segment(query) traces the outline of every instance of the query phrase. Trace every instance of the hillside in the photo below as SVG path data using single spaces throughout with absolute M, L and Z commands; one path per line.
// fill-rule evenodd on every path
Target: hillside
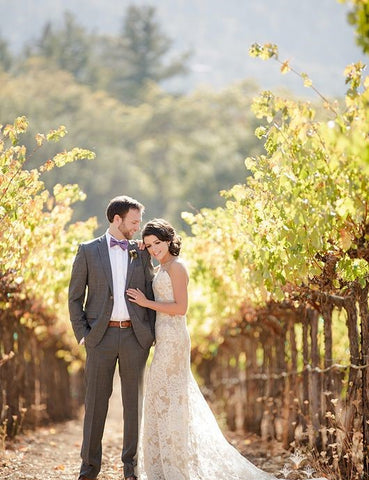
M 354 30 L 347 24 L 346 17 L 347 8 L 336 0 L 230 0 L 132 0 L 39 0 L 18 0 L 14 2 L 0 0 L 0 34 L 6 39 L 13 50 L 18 51 L 29 41 L 38 37 L 43 26 L 48 21 L 59 22 L 65 10 L 71 11 L 88 30 L 104 33 L 116 34 L 119 30 L 125 10 L 129 4 L 150 4 L 155 6 L 163 30 L 174 40 L 173 54 L 190 49 L 194 52 L 191 64 L 191 75 L 167 87 L 177 90 L 189 91 L 200 85 L 209 85 L 215 88 L 220 88 L 243 78 L 255 79 L 261 88 L 273 88 L 282 84 L 301 96 L 309 93 L 293 75 L 281 76 L 277 65 L 248 57 L 248 48 L 254 41 L 278 43 L 282 59 L 289 58 L 297 68 L 308 73 L 322 93 L 333 96 L 341 95 L 346 91 L 342 73 L 345 66 L 360 59 L 366 61 L 354 40 Z

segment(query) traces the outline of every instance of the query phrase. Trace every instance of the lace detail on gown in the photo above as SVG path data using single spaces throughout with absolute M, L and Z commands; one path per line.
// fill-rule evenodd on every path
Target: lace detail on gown
M 190 367 L 190 340 L 185 316 L 172 316 L 157 312 L 156 325 L 156 343 L 153 360 L 146 375 L 144 404 L 138 452 L 138 480 L 269 480 L 275 478 L 256 467 L 230 445 L 223 435 L 192 374 Z M 153 287 L 156 301 L 173 302 L 173 293 L 169 274 L 164 270 L 159 270 L 154 279 Z

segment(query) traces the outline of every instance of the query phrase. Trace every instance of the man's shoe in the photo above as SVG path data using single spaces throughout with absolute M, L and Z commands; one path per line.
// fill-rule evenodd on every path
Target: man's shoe
M 125 477 L 125 480 L 137 480 L 137 477 L 135 475 L 131 475 L 127 477 Z

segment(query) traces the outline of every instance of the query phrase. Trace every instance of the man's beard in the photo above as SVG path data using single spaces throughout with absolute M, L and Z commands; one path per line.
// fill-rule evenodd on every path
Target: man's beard
M 125 239 L 130 240 L 132 239 L 133 235 L 123 227 L 121 226 L 120 225 L 119 230 L 124 237 Z

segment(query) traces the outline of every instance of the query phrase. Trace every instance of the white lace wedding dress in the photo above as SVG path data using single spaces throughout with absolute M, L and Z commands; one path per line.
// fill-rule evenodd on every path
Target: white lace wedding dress
M 268 480 L 275 478 L 259 469 L 245 458 L 225 439 L 190 370 L 190 342 L 185 316 L 172 316 L 157 312 L 156 327 L 156 345 L 152 363 L 148 371 L 145 387 L 144 404 L 138 453 L 138 472 L 139 480 Z M 169 274 L 161 268 L 156 275 L 153 285 L 156 301 L 173 302 L 173 293 Z

